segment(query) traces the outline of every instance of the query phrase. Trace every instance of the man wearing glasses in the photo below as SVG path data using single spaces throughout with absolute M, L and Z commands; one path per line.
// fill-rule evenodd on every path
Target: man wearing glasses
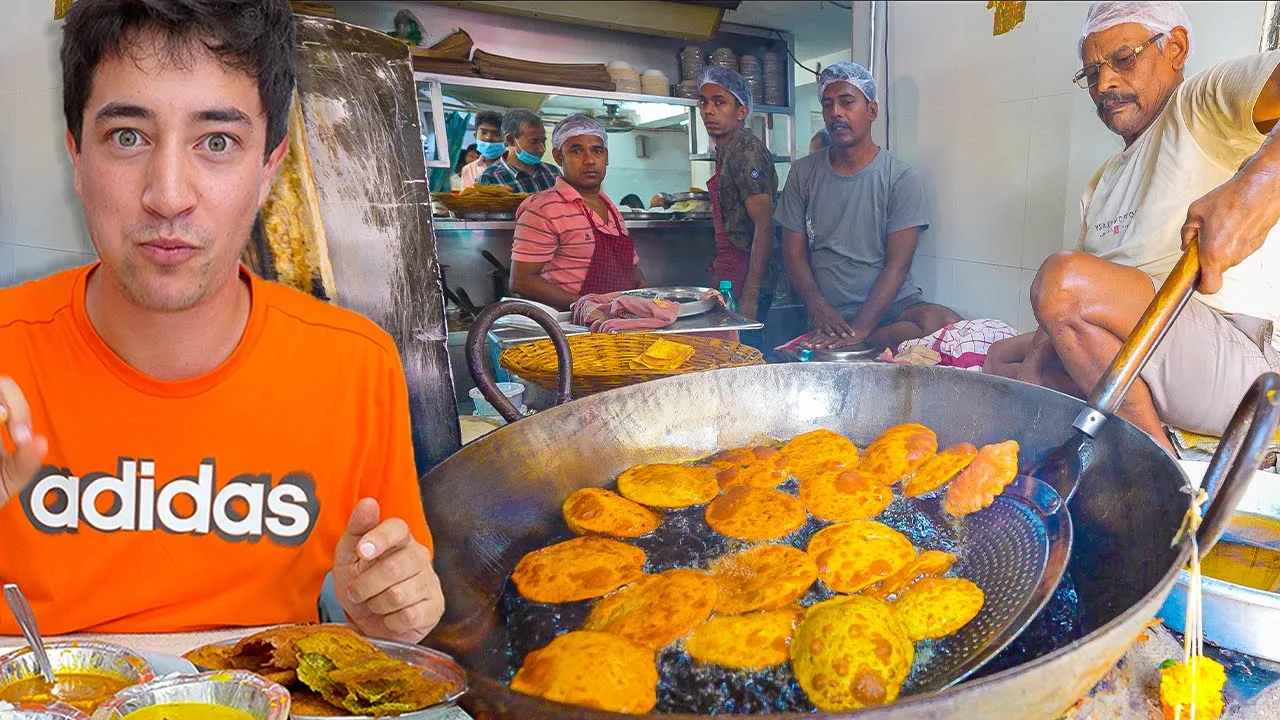
M 1098 2 L 1090 6 L 1078 46 L 1083 66 L 1074 79 L 1090 96 L 1103 123 L 1124 140 L 1124 149 L 1105 162 L 1089 183 L 1082 200 L 1081 251 L 1059 253 L 1044 262 L 1031 289 L 1032 304 L 1041 327 L 1034 333 L 994 344 L 986 370 L 1082 396 L 1095 385 L 1190 240 L 1198 239 L 1201 265 L 1198 293 L 1188 304 L 1128 394 L 1119 413 L 1172 450 L 1161 423 L 1209 435 L 1220 435 L 1248 386 L 1260 373 L 1280 368 L 1273 325 L 1280 312 L 1280 238 L 1270 238 L 1280 213 L 1280 143 L 1272 135 L 1280 114 L 1280 51 L 1228 61 L 1183 80 L 1193 36 L 1185 10 L 1176 2 Z

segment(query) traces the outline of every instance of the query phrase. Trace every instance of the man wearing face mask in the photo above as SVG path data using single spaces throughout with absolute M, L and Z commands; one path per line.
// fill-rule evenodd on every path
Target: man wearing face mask
M 557 168 L 543 162 L 542 158 L 546 148 L 546 131 L 540 116 L 526 109 L 518 108 L 507 112 L 502 118 L 502 130 L 506 145 L 506 152 L 500 159 L 480 175 L 478 184 L 493 185 L 505 185 L 515 192 L 532 194 L 551 188 L 561 174 Z
M 923 301 L 922 292 L 909 273 L 921 231 L 929 225 L 922 184 L 918 174 L 895 156 L 875 145 L 870 129 L 878 113 L 876 82 L 867 70 L 854 62 L 843 62 L 824 69 L 819 78 L 821 105 L 831 145 L 794 162 L 774 219 L 783 227 L 783 252 L 792 285 L 807 307 L 814 336 L 808 343 L 814 347 L 850 347 L 860 345 L 895 348 L 905 340 L 923 337 L 963 318 L 948 308 Z
M 1176 2 L 1099 2 L 1089 7 L 1078 47 L 1083 66 L 1074 79 L 1089 94 L 1103 123 L 1124 141 L 1124 149 L 1105 162 L 1088 185 L 1083 198 L 1080 250 L 1053 255 L 1040 267 L 1030 293 L 1039 328 L 1036 333 L 993 345 L 987 370 L 1081 396 L 1098 381 L 1190 240 L 1198 240 L 1201 269 L 1197 293 L 1183 310 L 1128 393 L 1119 413 L 1172 450 L 1161 425 L 1220 436 L 1245 390 L 1261 372 L 1280 369 L 1273 323 L 1280 315 L 1280 286 L 1274 278 L 1280 265 L 1280 241 L 1274 228 L 1280 216 L 1280 142 L 1273 137 L 1280 109 L 1280 52 L 1273 51 L 1225 62 L 1184 80 L 1184 70 L 1194 42 L 1187 12 Z
M 616 206 L 601 189 L 608 163 L 607 134 L 598 122 L 584 115 L 573 115 L 558 123 L 553 130 L 553 157 L 564 169 L 564 176 L 556 180 L 554 186 L 527 199 L 518 209 L 512 254 L 512 289 L 523 296 L 565 310 L 582 295 L 608 293 L 644 287 L 634 243 Z
M 463 167 L 460 176 L 462 189 L 474 186 L 483 172 L 498 161 L 505 150 L 501 129 L 502 117 L 497 111 L 480 111 L 475 117 L 476 150 L 480 153 L 480 157 Z

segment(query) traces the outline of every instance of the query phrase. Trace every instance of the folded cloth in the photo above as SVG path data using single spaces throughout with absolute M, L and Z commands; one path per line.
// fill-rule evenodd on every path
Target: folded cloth
M 896 356 L 888 349 L 875 359 L 879 361 L 900 364 L 906 364 L 922 366 L 930 366 L 939 365 L 942 361 L 942 357 L 939 352 L 925 345 L 912 345 Z
M 574 324 L 587 327 L 593 332 L 613 333 L 625 331 L 638 332 L 657 329 L 669 325 L 678 318 L 679 304 L 656 299 L 618 293 L 586 295 L 578 299 L 570 308 Z
M 659 339 L 646 349 L 645 352 L 630 361 L 630 367 L 634 370 L 674 370 L 682 365 L 695 354 L 696 350 L 691 346 L 663 339 Z
M 992 319 L 958 321 L 924 338 L 905 341 L 898 346 L 896 355 L 900 355 L 913 346 L 924 346 L 938 352 L 941 357 L 940 365 L 980 371 L 990 346 L 997 341 L 1017 336 L 1017 330 L 1003 321 Z
M 816 333 L 810 332 L 801 335 L 785 343 L 774 348 L 774 352 L 792 351 L 805 345 Z

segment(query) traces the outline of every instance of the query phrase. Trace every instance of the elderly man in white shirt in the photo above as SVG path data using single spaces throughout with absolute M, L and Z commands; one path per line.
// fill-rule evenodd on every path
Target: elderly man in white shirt
M 1042 264 L 1031 290 L 1038 331 L 994 345 L 985 370 L 1084 396 L 1108 366 L 1190 239 L 1199 241 L 1201 268 L 1198 289 L 1126 397 L 1119 413 L 1173 451 L 1161 427 L 1165 424 L 1200 433 L 1220 435 L 1249 385 L 1262 372 L 1280 369 L 1273 324 L 1280 315 L 1280 240 L 1273 229 L 1280 218 L 1280 142 L 1273 131 L 1280 114 L 1280 51 L 1230 60 L 1184 80 L 1184 68 L 1193 46 L 1190 22 L 1177 2 L 1099 2 L 1089 8 L 1079 46 L 1082 67 L 1075 81 L 1090 94 L 1102 122 L 1124 140 L 1124 149 L 1106 161 L 1088 185 L 1082 201 L 1081 251 L 1059 253 Z

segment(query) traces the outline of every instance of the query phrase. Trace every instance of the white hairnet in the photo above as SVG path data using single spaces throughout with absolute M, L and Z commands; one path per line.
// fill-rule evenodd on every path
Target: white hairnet
M 1131 23 L 1143 25 L 1153 33 L 1164 33 L 1167 37 L 1176 26 L 1186 28 L 1188 39 L 1188 56 L 1194 45 L 1190 20 L 1181 3 L 1172 1 L 1118 1 L 1116 2 L 1093 2 L 1087 12 L 1078 43 L 1078 55 L 1083 56 L 1083 43 L 1088 36 L 1121 24 Z
M 718 66 L 706 66 L 698 75 L 698 89 L 707 84 L 718 85 L 734 96 L 750 112 L 752 108 L 752 99 L 750 89 L 745 79 L 738 73 L 732 70 Z
M 585 135 L 595 135 L 602 139 L 607 149 L 607 134 L 601 125 L 594 118 L 581 114 L 576 114 L 563 119 L 555 125 L 552 135 L 552 148 L 559 150 L 567 140 L 574 137 Z
M 862 92 L 869 102 L 877 102 L 877 86 L 873 75 L 864 67 L 854 62 L 840 62 L 823 69 L 819 77 L 818 86 L 819 98 L 829 85 L 839 82 L 847 82 Z

